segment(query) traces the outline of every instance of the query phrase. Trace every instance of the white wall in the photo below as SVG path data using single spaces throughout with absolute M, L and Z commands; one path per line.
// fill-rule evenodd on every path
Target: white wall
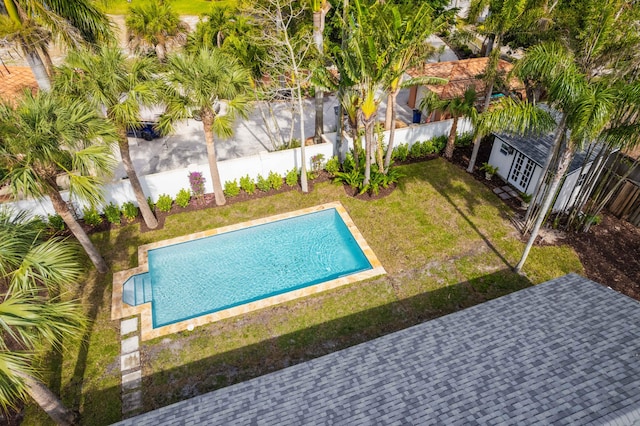
M 222 183 L 248 175 L 254 179 L 260 174 L 265 177 L 271 172 L 276 172 L 283 176 L 294 167 L 299 169 L 301 162 L 300 148 L 273 152 L 264 151 L 255 155 L 217 162 Z M 188 177 L 190 172 L 199 171 L 205 178 L 205 193 L 213 192 L 208 163 L 188 165 L 188 167 L 139 177 L 145 194 L 155 202 L 161 194 L 167 194 L 174 198 L 180 190 L 190 188 Z M 427 140 L 437 136 L 448 135 L 453 119 L 423 124 L 416 124 L 396 130 L 394 138 L 394 147 L 406 142 L 410 147 L 414 142 Z M 121 205 L 129 200 L 137 205 L 132 188 L 127 179 L 123 179 L 104 185 L 106 204 L 112 203 Z M 53 215 L 55 212 L 48 198 L 38 200 L 28 199 L 5 204 L 14 210 L 23 210 L 34 216 L 42 216 Z M 305 159 L 309 170 L 311 166 L 311 157 L 323 153 L 325 162 L 334 155 L 335 132 L 323 134 L 325 143 L 305 147 Z M 473 130 L 469 119 L 460 119 L 457 131 L 459 135 Z M 78 215 L 82 216 L 82 203 L 74 202 Z M 349 148 L 353 147 L 352 141 L 347 137 Z M 388 142 L 389 132 L 384 132 L 386 142 Z M 68 193 L 64 191 L 63 198 L 68 199 Z

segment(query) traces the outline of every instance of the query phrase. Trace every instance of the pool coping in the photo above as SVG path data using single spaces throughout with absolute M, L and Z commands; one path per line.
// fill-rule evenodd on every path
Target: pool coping
M 113 276 L 111 319 L 115 320 L 137 315 L 141 316 L 141 340 L 148 340 L 176 333 L 182 331 L 192 330 L 196 327 L 240 315 L 325 291 L 381 275 L 387 273 L 343 206 L 340 202 L 332 202 L 316 206 L 208 230 L 203 231 L 139 246 L 138 251 L 138 266 L 127 270 L 115 272 Z M 146 303 L 136 306 L 131 306 L 123 302 L 122 298 L 123 286 L 127 279 L 136 274 L 148 272 L 148 251 L 153 249 L 190 241 L 245 228 L 277 221 L 315 212 L 323 211 L 329 209 L 336 209 L 371 265 L 371 269 L 306 287 L 262 299 L 190 319 L 185 320 L 153 329 L 151 302 Z

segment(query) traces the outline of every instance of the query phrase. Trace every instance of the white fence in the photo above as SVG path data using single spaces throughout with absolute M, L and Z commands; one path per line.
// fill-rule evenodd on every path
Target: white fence
M 294 167 L 299 169 L 301 162 L 300 148 L 273 152 L 263 152 L 257 155 L 217 162 L 222 183 L 248 175 L 254 179 L 259 175 L 265 177 L 271 172 L 276 172 L 283 176 Z M 156 202 L 160 194 L 167 194 L 174 198 L 180 190 L 190 188 L 188 176 L 190 172 L 200 171 L 205 178 L 205 193 L 213 192 L 208 163 L 192 165 L 184 168 L 139 177 L 146 195 Z M 452 120 L 410 126 L 396 130 L 394 146 L 406 143 L 410 146 L 415 142 L 427 140 L 437 136 L 448 134 L 451 128 Z M 105 200 L 107 204 L 111 202 L 120 205 L 128 201 L 136 203 L 132 188 L 128 181 L 125 179 L 105 185 Z M 26 199 L 5 204 L 15 211 L 22 210 L 32 215 L 46 216 L 55 213 L 49 198 L 43 198 L 38 200 Z M 305 147 L 305 154 L 308 170 L 311 165 L 311 157 L 320 154 L 324 155 L 325 162 L 334 155 L 334 144 L 336 133 L 328 133 L 323 136 L 325 143 Z M 469 120 L 460 120 L 457 133 L 461 134 L 472 130 Z M 82 203 L 73 202 L 78 208 L 77 214 L 82 215 Z M 68 194 L 66 191 L 62 193 L 63 199 L 68 200 Z M 352 141 L 347 138 L 349 148 L 353 147 Z M 388 141 L 388 130 L 385 134 L 385 140 Z

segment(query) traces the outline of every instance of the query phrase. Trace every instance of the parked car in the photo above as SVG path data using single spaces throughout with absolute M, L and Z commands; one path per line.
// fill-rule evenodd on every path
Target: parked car
M 137 127 L 130 127 L 127 132 L 127 137 L 132 137 L 141 138 L 147 141 L 150 141 L 154 139 L 159 138 L 163 136 L 160 131 L 156 127 L 157 123 L 150 121 L 141 121 Z

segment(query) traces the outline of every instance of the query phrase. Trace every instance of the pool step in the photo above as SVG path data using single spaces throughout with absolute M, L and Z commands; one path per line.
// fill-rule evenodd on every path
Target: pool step
M 151 281 L 149 273 L 141 273 L 143 274 L 132 275 L 123 285 L 123 301 L 131 306 L 135 306 L 152 301 L 152 294 Z

